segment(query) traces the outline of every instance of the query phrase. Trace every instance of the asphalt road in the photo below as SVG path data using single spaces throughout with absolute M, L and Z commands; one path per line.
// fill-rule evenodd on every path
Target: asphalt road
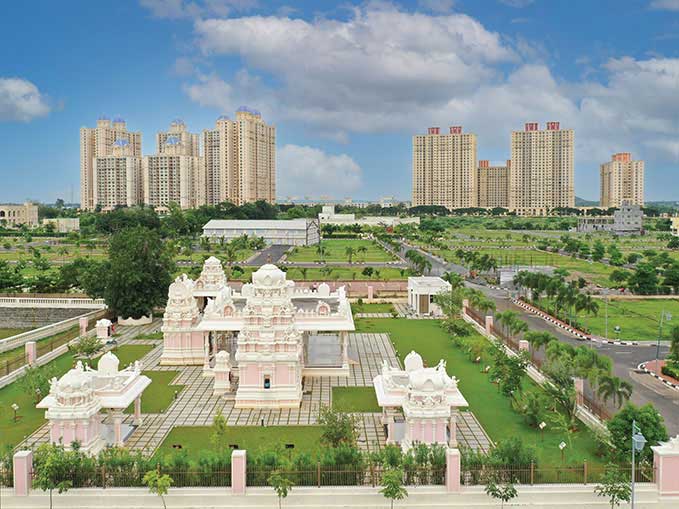
M 522 319 L 526 321 L 531 329 L 547 331 L 553 334 L 561 341 L 574 345 L 587 344 L 613 360 L 613 370 L 615 375 L 630 382 L 633 386 L 632 402 L 638 406 L 651 402 L 663 416 L 670 436 L 679 435 L 679 391 L 663 384 L 650 375 L 637 371 L 638 365 L 642 362 L 654 359 L 656 354 L 656 345 L 651 343 L 635 346 L 616 345 L 588 341 L 584 342 L 537 316 L 513 304 L 507 291 L 494 289 L 485 286 L 468 283 L 468 286 L 479 289 L 495 301 L 498 312 L 510 309 L 520 314 Z M 466 269 L 461 266 L 440 260 L 424 251 L 420 250 L 432 263 L 431 275 L 440 275 L 446 271 L 465 273 Z M 660 357 L 664 358 L 668 351 L 667 346 L 660 346 Z
M 269 245 L 248 262 L 248 265 L 259 266 L 269 263 L 277 263 L 280 259 L 291 246 L 287 245 Z

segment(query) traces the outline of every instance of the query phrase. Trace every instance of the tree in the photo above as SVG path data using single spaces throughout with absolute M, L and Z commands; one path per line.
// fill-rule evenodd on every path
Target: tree
M 213 423 L 211 429 L 210 442 L 217 452 L 223 453 L 226 448 L 226 435 L 228 431 L 227 421 L 220 409 L 213 419 Z
M 529 331 L 524 334 L 524 339 L 528 341 L 534 351 L 538 351 L 541 347 L 545 347 L 553 341 L 557 340 L 556 336 L 546 331 Z
M 86 335 L 79 338 L 76 342 L 69 346 L 69 348 L 76 356 L 85 357 L 89 362 L 92 357 L 102 349 L 102 343 L 100 339 L 93 335 Z
M 605 255 L 605 247 L 603 243 L 599 240 L 597 240 L 594 244 L 592 251 L 592 260 L 594 261 L 598 261 L 602 260 Z
M 274 471 L 268 478 L 268 484 L 272 486 L 278 498 L 279 505 L 279 509 L 281 508 L 283 498 L 286 498 L 289 493 L 294 485 L 292 481 L 282 475 L 278 471 Z
M 325 406 L 321 406 L 318 423 L 324 428 L 321 435 L 321 442 L 332 447 L 337 447 L 342 444 L 355 445 L 358 437 L 358 431 L 357 420 L 355 416 L 337 411 L 330 407 Z
M 393 509 L 395 500 L 401 500 L 407 497 L 408 493 L 406 489 L 403 485 L 403 470 L 395 468 L 390 468 L 384 472 L 381 482 L 381 488 L 379 491 L 384 497 L 390 500 L 390 507 Z
M 672 288 L 675 294 L 679 294 L 679 263 L 675 263 L 670 266 L 664 270 L 663 275 L 663 285 L 667 286 Z
M 629 502 L 631 498 L 631 486 L 624 473 L 619 467 L 614 464 L 608 464 L 601 479 L 601 483 L 594 488 L 594 492 L 599 496 L 608 497 L 611 509 L 620 505 L 620 502 Z
M 65 453 L 63 445 L 46 444 L 39 446 L 36 452 L 34 474 L 33 481 L 34 485 L 44 491 L 49 491 L 50 509 L 53 507 L 53 490 L 57 490 L 60 494 L 66 491 L 72 487 L 73 483 L 68 477 L 71 472 L 71 461 L 73 454 Z
M 622 380 L 618 377 L 609 375 L 605 375 L 599 378 L 597 393 L 605 402 L 612 400 L 616 408 L 620 408 L 624 402 L 628 401 L 632 393 L 632 386 L 629 382 Z
M 679 326 L 674 326 L 671 331 L 671 338 L 670 349 L 669 353 L 668 358 L 675 362 L 679 362 Z
M 345 254 L 347 257 L 349 265 L 350 263 L 351 265 L 353 257 L 356 253 L 356 250 L 351 246 L 347 246 L 345 249 Z
M 50 384 L 49 380 L 56 375 L 56 370 L 53 364 L 49 363 L 43 366 L 27 366 L 22 376 L 18 379 L 17 383 L 24 393 L 30 396 L 36 404 L 45 396 L 49 393 Z
M 143 227 L 123 229 L 111 237 L 109 251 L 109 272 L 106 277 L 107 283 L 104 297 L 108 306 L 119 316 L 137 318 L 150 314 L 154 307 L 163 305 L 166 301 L 168 288 L 171 281 L 171 275 L 174 270 L 174 264 L 171 258 L 166 252 L 158 233 Z
M 142 481 L 148 487 L 150 492 L 159 496 L 160 496 L 164 508 L 166 509 L 166 505 L 164 497 L 168 492 L 169 488 L 173 483 L 173 479 L 167 474 L 160 475 L 158 471 L 154 470 L 146 471 Z
M 668 439 L 668 434 L 662 416 L 651 403 L 638 407 L 628 402 L 614 417 L 607 422 L 607 427 L 609 431 L 611 442 L 615 448 L 612 453 L 615 458 L 620 461 L 628 461 L 631 457 L 631 435 L 632 425 L 634 420 L 647 441 L 646 447 L 636 456 L 641 460 L 652 461 L 652 453 L 650 447 Z
M 517 490 L 511 482 L 500 483 L 495 477 L 491 476 L 487 481 L 485 489 L 486 494 L 493 498 L 501 501 L 501 508 L 507 502 L 518 496 Z
M 657 293 L 658 279 L 655 267 L 648 263 L 642 263 L 637 266 L 635 271 L 629 279 L 629 284 L 634 293 L 640 295 L 651 295 Z

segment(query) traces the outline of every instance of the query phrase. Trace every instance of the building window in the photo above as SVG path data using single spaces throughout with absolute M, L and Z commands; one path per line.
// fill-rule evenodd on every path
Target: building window
M 264 379 L 264 389 L 270 389 L 271 387 L 271 381 L 270 376 L 265 376 Z

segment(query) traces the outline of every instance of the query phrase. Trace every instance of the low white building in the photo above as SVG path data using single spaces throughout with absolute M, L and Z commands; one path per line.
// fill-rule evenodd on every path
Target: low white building
M 436 316 L 442 314 L 442 310 L 434 301 L 434 296 L 440 293 L 451 291 L 451 284 L 439 277 L 431 276 L 408 277 L 408 301 L 409 305 L 417 315 L 432 315 Z
M 42 220 L 43 227 L 44 226 L 51 223 L 54 227 L 54 231 L 59 233 L 63 233 L 76 232 L 80 230 L 79 218 L 47 218 Z
M 325 205 L 319 215 L 319 221 L 323 224 L 346 225 L 351 225 L 356 224 L 364 226 L 371 226 L 376 227 L 380 226 L 387 227 L 393 227 L 402 224 L 420 224 L 420 217 L 375 216 L 369 216 L 358 218 L 353 214 L 341 214 L 335 213 L 335 209 L 334 205 Z
M 245 235 L 252 237 L 262 237 L 267 244 L 302 246 L 319 244 L 320 238 L 320 229 L 318 220 L 301 218 L 302 219 L 280 220 L 210 220 L 203 228 L 203 236 L 214 241 L 222 239 L 229 241 Z

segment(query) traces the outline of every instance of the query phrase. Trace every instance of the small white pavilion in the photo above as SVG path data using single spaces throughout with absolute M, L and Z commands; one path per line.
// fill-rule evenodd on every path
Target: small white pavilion
M 411 351 L 404 360 L 405 370 L 392 367 L 384 360 L 382 367 L 382 373 L 374 378 L 374 383 L 378 404 L 383 410 L 383 420 L 387 433 L 387 443 L 398 443 L 405 451 L 417 443 L 457 446 L 456 429 L 456 416 L 458 408 L 467 407 L 468 403 L 459 390 L 456 378 L 447 375 L 445 363 L 442 359 L 436 367 L 424 367 L 423 360 L 418 353 Z M 394 411 L 402 411 L 404 420 L 399 422 L 399 417 L 394 417 Z
M 106 352 L 98 362 L 98 369 L 94 370 L 78 361 L 77 365 L 58 380 L 54 377 L 50 382 L 50 393 L 38 403 L 37 408 L 46 409 L 45 417 L 49 422 L 50 442 L 70 448 L 72 442 L 79 442 L 81 450 L 90 454 L 96 454 L 108 445 L 122 446 L 126 437 L 132 432 L 133 426 L 123 424 L 123 411 L 134 402 L 134 425 L 142 424 L 141 407 L 141 397 L 144 390 L 150 385 L 151 381 L 147 376 L 141 374 L 141 365 L 138 361 L 123 370 L 119 370 L 119 360 L 112 352 Z M 107 412 L 111 421 L 111 425 L 104 425 L 102 411 Z
M 427 315 L 438 316 L 442 315 L 441 309 L 434 301 L 434 296 L 443 292 L 451 292 L 451 284 L 439 277 L 431 276 L 419 276 L 417 277 L 409 277 L 407 286 L 408 292 L 408 303 L 410 307 L 418 315 Z

